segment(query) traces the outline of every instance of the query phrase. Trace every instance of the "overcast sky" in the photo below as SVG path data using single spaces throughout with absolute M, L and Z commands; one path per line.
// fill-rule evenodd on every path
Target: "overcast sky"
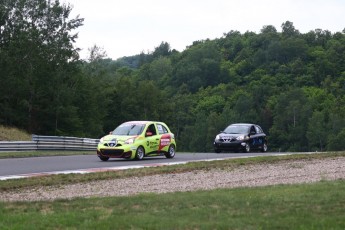
M 77 15 L 85 19 L 84 25 L 77 30 L 79 36 L 76 46 L 82 49 L 80 55 L 84 60 L 88 55 L 88 49 L 94 45 L 101 47 L 106 51 L 108 57 L 114 59 L 125 56 L 130 56 L 146 52 L 151 52 L 163 41 L 169 43 L 172 49 L 182 51 L 194 41 L 219 38 L 231 30 L 236 30 L 242 33 L 249 31 L 258 33 L 266 25 L 273 25 L 280 33 L 282 22 L 291 21 L 296 29 L 303 33 L 318 29 L 328 30 L 333 33 L 342 31 L 345 27 L 345 0 L 212 0 L 91 0 L 61 0 L 62 3 L 69 3 L 74 7 L 70 19 Z

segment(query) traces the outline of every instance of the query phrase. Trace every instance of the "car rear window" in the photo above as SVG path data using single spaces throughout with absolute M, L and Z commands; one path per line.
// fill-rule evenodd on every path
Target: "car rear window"
M 167 128 L 163 125 L 161 124 L 157 124 L 158 133 L 160 134 L 164 134 L 169 132 L 168 131 Z

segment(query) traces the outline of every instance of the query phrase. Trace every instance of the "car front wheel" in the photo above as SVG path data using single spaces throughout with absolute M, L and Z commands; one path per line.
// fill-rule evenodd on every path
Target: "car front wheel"
M 167 153 L 165 154 L 166 158 L 173 158 L 175 155 L 175 149 L 174 145 L 170 145 Z
M 145 154 L 145 151 L 143 147 L 141 146 L 139 146 L 136 151 L 135 158 L 137 160 L 142 160 Z
M 103 161 L 108 161 L 109 159 L 109 157 L 99 156 L 99 158 Z
M 244 151 L 245 153 L 249 153 L 250 151 L 250 147 L 249 143 L 246 143 L 244 147 Z

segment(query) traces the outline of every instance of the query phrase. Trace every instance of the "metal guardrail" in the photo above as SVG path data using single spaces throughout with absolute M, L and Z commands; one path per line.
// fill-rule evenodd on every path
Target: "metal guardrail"
M 83 138 L 72 137 L 58 136 L 50 136 L 32 135 L 32 141 L 0 141 L 0 152 L 13 151 L 26 151 L 49 150 L 58 150 L 83 151 L 81 150 L 91 151 L 96 150 L 99 139 Z

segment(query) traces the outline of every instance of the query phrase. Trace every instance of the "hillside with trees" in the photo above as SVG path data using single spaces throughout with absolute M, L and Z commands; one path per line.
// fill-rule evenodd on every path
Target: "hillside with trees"
M 179 151 L 213 151 L 212 145 L 215 135 L 229 124 L 237 122 L 248 122 L 260 124 L 269 137 L 269 147 L 271 151 L 310 151 L 345 150 L 345 30 L 333 33 L 327 30 L 317 29 L 303 34 L 290 21 L 282 22 L 280 33 L 274 26 L 264 25 L 259 33 L 231 31 L 216 39 L 195 41 L 181 53 L 171 48 L 168 42 L 162 42 L 150 53 L 143 53 L 130 57 L 124 57 L 117 60 L 109 59 L 97 46 L 90 48 L 90 56 L 88 60 L 79 60 L 78 51 L 74 44 L 77 38 L 74 30 L 83 25 L 83 18 L 68 18 L 72 8 L 57 1 L 35 0 L 5 0 L 0 9 L 0 109 L 0 125 L 16 127 L 26 130 L 30 133 L 44 135 L 60 135 L 98 138 L 116 127 L 120 123 L 130 120 L 158 120 L 166 122 L 175 134 Z

